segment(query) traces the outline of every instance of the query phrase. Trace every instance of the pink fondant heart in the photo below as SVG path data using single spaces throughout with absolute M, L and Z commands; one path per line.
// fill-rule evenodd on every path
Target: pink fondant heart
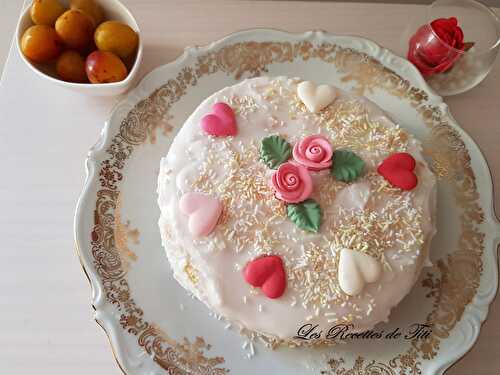
M 222 204 L 217 199 L 213 198 L 206 194 L 190 192 L 183 195 L 180 200 L 179 205 L 182 213 L 189 216 L 188 227 L 190 232 L 197 237 L 202 236 L 206 236 L 213 231 L 222 212 Z
M 247 264 L 243 271 L 246 282 L 255 287 L 260 287 L 265 295 L 269 298 L 274 299 L 282 296 L 286 288 L 286 276 L 282 260 L 279 256 L 273 255 L 267 255 L 254 259 Z
M 213 113 L 204 116 L 201 121 L 201 127 L 207 134 L 215 136 L 233 136 L 237 134 L 237 128 L 235 116 L 233 111 L 231 107 L 224 103 L 220 102 L 213 105 L 212 109 Z

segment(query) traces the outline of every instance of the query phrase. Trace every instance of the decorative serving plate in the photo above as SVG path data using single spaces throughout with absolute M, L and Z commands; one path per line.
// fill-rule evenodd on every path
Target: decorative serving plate
M 269 30 L 252 30 L 234 34 L 205 47 L 188 48 L 176 61 L 154 70 L 115 109 L 105 126 L 100 141 L 91 149 L 87 162 L 88 177 L 77 208 L 75 224 L 77 246 L 81 260 L 92 286 L 96 320 L 108 334 L 116 359 L 126 374 L 256 374 L 385 374 L 441 374 L 473 346 L 498 287 L 496 250 L 500 240 L 500 226 L 493 213 L 491 176 L 480 150 L 455 122 L 441 98 L 435 95 L 410 63 L 367 39 L 336 36 L 319 32 L 295 34 Z M 203 99 L 218 90 L 245 78 L 263 74 L 296 76 L 321 83 L 329 83 L 368 97 L 421 140 L 430 164 L 439 178 L 438 233 L 432 244 L 431 257 L 434 266 L 425 269 L 414 289 L 391 314 L 390 323 L 378 324 L 375 330 L 384 333 L 380 339 L 351 339 L 335 346 L 316 349 L 269 349 L 257 340 L 253 341 L 213 314 L 200 302 L 192 298 L 175 281 L 160 241 L 156 188 L 160 157 L 165 155 L 174 136 L 185 120 Z M 429 325 L 426 334 L 409 339 L 403 336 L 416 323 Z M 404 334 L 397 338 L 386 337 L 397 328 Z

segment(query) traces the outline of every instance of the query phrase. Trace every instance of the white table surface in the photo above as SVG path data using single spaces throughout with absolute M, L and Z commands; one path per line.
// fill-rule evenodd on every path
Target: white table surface
M 23 0 L 0 0 L 0 76 L 3 69 L 4 63 L 9 51 L 12 39 L 12 35 L 15 29 L 16 23 L 21 9 L 23 4 Z
M 0 166 L 5 175 L 0 178 L 0 233 L 5 240 L 0 248 L 0 319 L 6 323 L 0 334 L 0 375 L 36 374 L 96 374 L 122 374 L 113 358 L 104 332 L 95 323 L 90 302 L 90 288 L 76 255 L 73 237 L 73 217 L 75 205 L 84 181 L 84 161 L 89 147 L 96 141 L 104 120 L 117 97 L 105 100 L 89 98 L 53 87 L 38 79 L 26 68 L 13 48 L 5 65 L 5 71 L 0 85 Z M 23 4 L 23 0 L 0 0 L 0 69 L 9 50 L 16 22 Z
M 96 98 L 80 95 L 49 84 L 32 75 L 13 48 L 10 54 L 0 86 L 0 169 L 3 175 L 0 179 L 0 233 L 3 240 L 0 249 L 0 314 L 2 325 L 0 332 L 0 374 L 16 375 L 21 374 L 119 374 L 104 333 L 94 321 L 90 300 L 90 289 L 76 256 L 73 238 L 73 217 L 75 205 L 84 181 L 84 160 L 90 146 L 95 142 L 111 108 L 120 98 Z M 380 5 L 290 2 L 201 0 L 124 0 L 136 16 L 141 26 L 146 46 L 142 74 L 175 58 L 186 44 L 204 44 L 238 29 L 265 25 L 297 32 L 317 28 L 339 33 L 364 35 L 397 50 L 398 34 L 406 22 L 405 17 L 421 8 L 407 5 Z M 498 187 L 500 167 L 497 144 L 500 139 L 499 109 L 500 89 L 500 69 L 498 60 L 493 72 L 478 88 L 448 101 L 456 118 L 473 136 L 486 154 Z M 479 342 L 463 360 L 447 372 L 451 375 L 470 375 L 473 369 L 477 375 L 498 374 L 500 339 L 498 299 L 492 308 L 489 320 L 483 327 Z M 0 0 L 0 65 L 7 50 L 22 0 Z M 227 16 L 215 22 L 207 22 L 223 6 Z

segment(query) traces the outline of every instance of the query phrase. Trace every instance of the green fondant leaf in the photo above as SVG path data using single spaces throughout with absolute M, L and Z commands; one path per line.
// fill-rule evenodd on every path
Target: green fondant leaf
M 338 180 L 346 182 L 351 182 L 358 178 L 361 174 L 363 170 L 365 164 L 363 160 L 353 152 L 345 150 L 338 150 L 334 152 L 333 158 L 333 162 L 331 170 L 331 174 L 335 176 Z
M 288 218 L 293 222 L 300 228 L 306 231 L 311 232 L 318 232 L 321 224 L 322 213 L 319 205 L 314 199 L 308 199 L 298 204 L 288 204 L 287 209 Z
M 261 144 L 260 155 L 261 160 L 269 167 L 273 169 L 277 169 L 281 164 L 285 162 L 290 158 L 292 151 L 290 144 L 283 138 L 277 135 L 272 135 L 274 136 L 269 136 L 263 139 Z

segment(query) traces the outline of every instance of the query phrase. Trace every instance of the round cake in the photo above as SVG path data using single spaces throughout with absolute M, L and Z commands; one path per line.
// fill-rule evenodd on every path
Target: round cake
M 177 281 L 215 313 L 246 330 L 261 335 L 274 342 L 297 344 L 311 341 L 301 339 L 300 327 L 318 326 L 315 330 L 325 332 L 337 324 L 347 325 L 354 332 L 365 331 L 388 319 L 390 312 L 411 289 L 428 260 L 430 242 L 435 233 L 436 179 L 424 159 L 420 142 L 397 124 L 377 106 L 366 98 L 354 95 L 332 86 L 283 77 L 262 77 L 247 80 L 217 92 L 202 102 L 181 128 L 161 164 L 158 189 L 161 214 L 159 222 L 163 245 Z

